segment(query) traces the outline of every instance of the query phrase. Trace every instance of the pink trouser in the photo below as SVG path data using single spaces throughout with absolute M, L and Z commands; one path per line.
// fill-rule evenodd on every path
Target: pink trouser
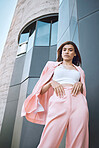
M 66 129 L 67 127 L 66 140 L 66 148 L 88 148 L 89 146 L 89 114 L 87 102 L 86 97 L 80 92 L 75 96 L 72 95 L 71 92 L 72 87 L 64 87 L 65 93 L 65 95 L 61 98 L 56 95 L 55 91 L 54 90 L 54 94 L 50 97 L 48 107 L 48 112 L 46 120 L 46 123 L 41 136 L 40 142 L 37 148 L 59 148 L 59 146 L 60 144 Z

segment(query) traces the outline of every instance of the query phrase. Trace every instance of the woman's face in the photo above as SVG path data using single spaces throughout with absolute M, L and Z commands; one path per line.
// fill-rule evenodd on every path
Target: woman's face
M 77 55 L 76 54 L 73 46 L 74 45 L 68 44 L 70 45 L 65 45 L 62 49 L 62 56 L 63 60 L 67 61 L 70 60 L 68 61 L 73 60 L 73 57 Z

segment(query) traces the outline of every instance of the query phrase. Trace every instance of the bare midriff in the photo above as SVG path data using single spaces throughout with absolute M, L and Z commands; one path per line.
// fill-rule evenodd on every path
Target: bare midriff
M 72 88 L 73 84 L 63 83 L 65 84 L 60 84 L 64 87 L 67 86 L 71 86 Z

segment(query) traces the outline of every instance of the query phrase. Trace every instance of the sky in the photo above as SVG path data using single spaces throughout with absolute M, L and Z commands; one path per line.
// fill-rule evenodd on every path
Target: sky
M 8 33 L 8 32 L 10 28 L 11 23 L 14 13 L 16 5 L 18 0 L 0 0 L 0 60 L 2 55 L 2 54 L 7 37 Z

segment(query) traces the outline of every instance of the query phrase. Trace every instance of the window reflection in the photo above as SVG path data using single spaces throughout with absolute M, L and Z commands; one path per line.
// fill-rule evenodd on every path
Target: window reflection
M 35 41 L 35 46 L 49 46 L 50 34 L 50 23 L 39 21 L 37 23 L 37 29 Z
M 58 26 L 58 22 L 55 22 L 53 23 L 52 24 L 51 37 L 51 45 L 53 45 L 57 44 L 57 36 Z
M 59 4 L 60 6 L 63 0 L 59 0 Z
M 29 32 L 24 32 L 26 33 L 21 33 L 19 43 L 19 45 L 25 42 L 28 42 L 29 34 Z

